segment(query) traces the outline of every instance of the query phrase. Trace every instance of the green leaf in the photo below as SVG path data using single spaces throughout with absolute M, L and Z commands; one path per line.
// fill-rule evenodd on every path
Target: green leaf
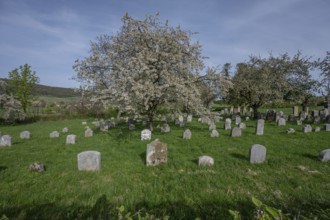
M 241 220 L 241 217 L 238 211 L 229 210 L 229 213 L 234 217 L 233 220 Z
M 118 208 L 118 209 L 120 213 L 124 212 L 125 211 L 125 207 L 123 205 Z
M 254 197 L 252 197 L 252 201 L 255 206 L 259 208 L 263 205 L 262 202 Z
M 281 215 L 280 214 L 280 210 L 278 210 L 274 208 L 267 206 L 266 206 L 265 210 L 267 210 L 265 211 L 273 217 L 277 219 L 280 219 Z

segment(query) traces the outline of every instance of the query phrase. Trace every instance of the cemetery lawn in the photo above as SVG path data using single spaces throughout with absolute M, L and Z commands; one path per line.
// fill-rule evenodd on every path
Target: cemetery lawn
M 91 124 L 92 120 L 87 120 L 89 125 L 94 131 L 94 137 L 85 138 L 83 120 L 48 121 L 14 126 L 0 126 L 1 133 L 12 135 L 13 143 L 11 147 L 0 149 L 0 219 L 3 214 L 10 219 L 107 219 L 111 217 L 117 218 L 117 207 L 123 206 L 133 214 L 139 211 L 161 217 L 168 216 L 172 219 L 231 219 L 228 209 L 237 210 L 247 219 L 252 219 L 254 207 L 251 201 L 252 195 L 264 203 L 280 210 L 284 213 L 291 213 L 291 217 L 298 215 L 307 217 L 318 216 L 322 219 L 330 219 L 330 162 L 320 162 L 317 158 L 319 152 L 330 147 L 330 132 L 323 131 L 323 124 L 320 124 L 322 132 L 302 133 L 302 126 L 297 126 L 288 122 L 286 126 L 279 127 L 273 122 L 266 122 L 263 136 L 255 135 L 256 121 L 246 121 L 247 129 L 242 131 L 242 137 L 230 138 L 230 131 L 223 129 L 224 120 L 216 124 L 220 134 L 219 138 L 210 138 L 210 132 L 207 125 L 198 123 L 195 117 L 192 123 L 186 126 L 192 131 L 192 140 L 182 140 L 183 128 L 170 124 L 171 132 L 166 134 L 155 129 L 152 135 L 152 140 L 157 138 L 168 145 L 168 163 L 155 167 L 145 167 L 146 145 L 152 141 L 140 141 L 140 131 L 145 128 L 138 124 L 136 130 L 131 131 L 123 124 L 104 133 Z M 87 149 L 101 152 L 101 170 L 97 172 L 77 171 L 77 154 Z M 267 155 L 265 164 L 250 164 L 248 158 L 249 149 L 252 144 L 261 144 L 267 148 Z M 60 131 L 65 127 L 69 127 L 69 134 L 77 134 L 77 143 L 73 145 L 65 145 L 66 134 L 61 134 L 59 138 L 50 139 L 48 134 L 55 130 Z M 215 163 L 214 167 L 198 167 L 197 158 L 203 155 L 214 157 Z M 46 164 L 46 172 L 40 173 L 29 172 L 28 167 L 35 162 Z M 32 138 L 28 140 L 19 140 L 19 133 L 25 130 L 31 131 Z M 297 132 L 287 135 L 286 131 L 291 126 Z

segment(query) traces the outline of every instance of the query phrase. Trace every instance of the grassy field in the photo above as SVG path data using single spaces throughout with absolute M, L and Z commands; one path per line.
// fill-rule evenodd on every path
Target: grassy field
M 152 133 L 152 140 L 157 138 L 168 144 L 168 163 L 157 167 L 146 167 L 145 162 L 146 145 L 151 141 L 140 141 L 140 131 L 145 127 L 138 125 L 136 131 L 129 131 L 125 125 L 119 126 L 106 133 L 102 133 L 88 121 L 90 126 L 94 131 L 94 137 L 84 138 L 84 127 L 81 120 L 51 121 L 13 126 L 0 126 L 0 131 L 4 134 L 11 134 L 14 142 L 12 147 L 0 149 L 0 218 L 3 213 L 11 219 L 106 219 L 117 214 L 117 207 L 122 206 L 133 213 L 142 210 L 159 217 L 170 216 L 170 219 L 231 219 L 228 209 L 237 210 L 247 219 L 251 219 L 253 214 L 252 196 L 271 206 L 293 215 L 318 216 L 322 219 L 330 219 L 330 163 L 320 162 L 317 158 L 320 151 L 330 147 L 330 132 L 302 133 L 301 127 L 289 123 L 285 126 L 278 127 L 272 121 L 265 124 L 265 135 L 255 136 L 255 121 L 246 122 L 248 128 L 243 131 L 243 137 L 230 138 L 230 131 L 223 129 L 223 121 L 217 123 L 220 138 L 211 138 L 207 125 L 200 124 L 195 117 L 193 122 L 187 126 L 192 132 L 192 140 L 182 140 L 183 129 L 171 124 L 171 132 L 165 135 L 157 130 Z M 77 154 L 86 150 L 95 150 L 101 152 L 101 170 L 97 172 L 85 172 L 77 170 Z M 248 155 L 250 146 L 257 143 L 267 147 L 267 161 L 263 164 L 249 164 Z M 69 127 L 69 134 L 77 134 L 77 144 L 66 146 L 64 133 L 57 139 L 50 139 L 48 134 L 54 130 L 61 131 L 63 127 Z M 209 155 L 215 159 L 215 165 L 211 167 L 198 167 L 197 158 L 202 155 Z M 45 163 L 47 170 L 43 173 L 33 173 L 28 171 L 29 165 L 35 162 Z M 34 135 L 28 140 L 19 140 L 19 133 L 27 129 Z M 296 133 L 285 134 L 288 127 L 296 128 Z

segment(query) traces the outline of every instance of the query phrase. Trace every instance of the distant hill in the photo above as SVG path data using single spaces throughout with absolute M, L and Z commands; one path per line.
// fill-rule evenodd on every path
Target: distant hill
M 34 89 L 33 93 L 37 94 L 40 96 L 49 96 L 61 98 L 74 97 L 80 96 L 79 95 L 79 93 L 75 92 L 73 88 L 67 88 L 57 87 L 47 86 L 39 84 L 37 84 L 35 89 Z M 7 80 L 9 79 L 4 79 L 0 78 L 0 80 L 8 81 Z

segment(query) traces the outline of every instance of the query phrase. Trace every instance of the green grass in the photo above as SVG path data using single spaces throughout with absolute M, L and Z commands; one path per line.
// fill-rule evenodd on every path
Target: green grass
M 47 103 L 56 102 L 60 102 L 69 103 L 76 102 L 80 100 L 80 97 L 79 96 L 71 97 L 61 97 L 45 96 L 40 96 L 39 95 L 38 100 L 43 100 Z
M 171 124 L 171 132 L 165 135 L 156 130 L 152 135 L 152 140 L 157 138 L 168 144 L 168 163 L 157 167 L 146 167 L 145 162 L 146 145 L 151 141 L 140 141 L 140 132 L 144 127 L 138 124 L 136 131 L 130 131 L 123 125 L 102 134 L 89 122 L 94 131 L 94 137 L 85 138 L 82 120 L 52 121 L 13 126 L 0 126 L 0 132 L 13 136 L 13 147 L 0 149 L 0 216 L 4 214 L 11 219 L 94 219 L 116 215 L 116 207 L 124 205 L 127 210 L 134 212 L 142 209 L 157 216 L 169 215 L 173 219 L 193 219 L 197 217 L 204 219 L 230 219 L 228 209 L 240 211 L 246 219 L 252 218 L 253 205 L 251 201 L 252 195 L 266 204 L 282 210 L 286 213 L 309 215 L 325 212 L 326 218 L 330 218 L 330 199 L 330 163 L 324 163 L 317 160 L 317 156 L 320 151 L 330 147 L 330 132 L 310 133 L 306 134 L 301 131 L 301 127 L 289 123 L 285 126 L 277 127 L 273 122 L 266 122 L 264 136 L 255 136 L 255 121 L 248 121 L 242 137 L 232 138 L 229 131 L 223 130 L 223 121 L 217 123 L 220 138 L 211 138 L 207 125 L 198 124 L 196 117 L 193 122 L 187 126 L 192 132 L 192 140 L 182 140 L 183 129 Z M 95 150 L 101 152 L 101 170 L 97 172 L 83 172 L 77 170 L 77 154 L 86 150 Z M 250 146 L 257 143 L 267 147 L 267 161 L 263 164 L 249 164 L 248 155 Z M 77 134 L 77 144 L 66 146 L 64 133 L 57 139 L 49 139 L 49 133 L 54 130 L 61 131 L 63 127 L 69 127 L 69 134 Z M 198 167 L 197 158 L 202 155 L 209 155 L 215 159 L 215 165 L 211 167 Z M 47 170 L 43 173 L 30 173 L 27 166 L 35 162 L 45 163 Z M 19 140 L 19 132 L 29 130 L 33 136 L 28 140 Z M 286 134 L 287 127 L 296 128 L 296 133 Z

